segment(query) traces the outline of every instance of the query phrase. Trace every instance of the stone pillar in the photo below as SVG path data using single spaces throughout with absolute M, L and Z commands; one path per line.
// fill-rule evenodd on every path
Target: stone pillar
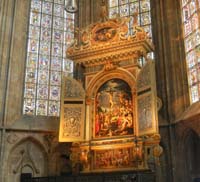
M 152 18 L 153 35 L 153 39 L 155 47 L 155 63 L 156 67 L 157 87 L 157 92 L 163 103 L 163 105 L 159 113 L 159 121 L 161 137 L 162 142 L 165 146 L 165 161 L 160 165 L 163 165 L 160 171 L 162 177 L 158 177 L 160 181 L 168 181 L 175 182 L 176 170 L 176 152 L 176 142 L 174 127 L 173 125 L 178 117 L 184 112 L 189 105 L 189 93 L 188 89 L 186 64 L 185 59 L 184 42 L 181 21 L 181 12 L 180 1 L 168 0 L 151 0 Z
M 184 43 L 181 24 L 181 10 L 179 1 L 167 0 L 151 0 L 152 8 L 152 19 L 153 35 L 153 39 L 155 46 L 155 57 L 157 80 L 157 84 L 158 96 L 162 99 L 163 105 L 160 112 L 160 120 L 161 124 L 166 124 L 175 121 L 180 115 L 189 105 L 188 84 L 187 82 L 186 67 L 184 48 Z

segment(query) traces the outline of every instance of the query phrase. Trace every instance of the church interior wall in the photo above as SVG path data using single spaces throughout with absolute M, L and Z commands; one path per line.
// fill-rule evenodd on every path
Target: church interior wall
M 28 171 L 32 169 L 34 176 L 55 175 L 59 175 L 62 171 L 65 164 L 60 156 L 65 154 L 69 149 L 69 145 L 58 144 L 57 137 L 59 118 L 39 117 L 30 117 L 22 115 L 23 90 L 27 41 L 28 22 L 30 1 L 24 0 L 2 0 L 0 3 L 0 71 L 1 78 L 0 87 L 0 171 L 0 181 L 11 182 L 14 176 L 19 177 L 20 170 Z M 156 169 L 158 178 L 158 182 L 177 181 L 189 182 L 195 176 L 199 175 L 199 162 L 193 160 L 197 160 L 191 157 L 196 156 L 199 151 L 199 137 L 200 133 L 199 126 L 200 115 L 195 116 L 191 122 L 188 118 L 184 121 L 178 120 L 189 106 L 189 95 L 186 71 L 184 48 L 181 25 L 180 1 L 170 0 L 151 0 L 152 8 L 152 13 L 153 39 L 155 46 L 155 56 L 158 96 L 162 101 L 162 107 L 159 113 L 159 121 L 161 137 L 161 145 L 164 149 L 164 153 L 161 157 L 160 165 Z M 99 20 L 100 0 L 80 0 L 79 18 L 77 21 L 78 27 L 84 27 Z M 24 161 L 28 164 L 18 169 L 16 164 L 21 160 L 22 154 L 26 154 Z M 31 153 L 27 153 L 26 148 L 27 145 L 31 146 Z M 193 170 L 193 176 L 188 173 L 189 169 Z M 184 124 L 188 122 L 193 123 L 192 125 Z M 191 160 L 189 164 L 184 159 Z M 17 172 L 13 172 L 13 168 L 16 168 Z M 40 171 L 38 174 L 36 168 Z M 194 116 L 198 112 L 194 112 Z

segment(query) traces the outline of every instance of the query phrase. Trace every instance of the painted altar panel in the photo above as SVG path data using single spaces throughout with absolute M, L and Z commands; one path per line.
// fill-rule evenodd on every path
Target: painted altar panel
M 140 72 L 137 79 L 137 116 L 138 120 L 137 127 L 137 135 L 144 135 L 156 133 L 158 132 L 157 115 L 157 98 L 155 80 L 155 73 L 154 62 L 149 60 L 144 66 Z
M 99 138 L 121 136 L 133 135 L 134 134 L 133 111 L 133 99 L 130 86 L 124 81 L 123 80 L 114 78 L 105 82 L 98 90 L 96 95 L 95 102 L 95 110 L 94 137 Z
M 62 142 L 84 141 L 85 129 L 85 92 L 80 83 L 72 78 L 64 77 L 63 80 L 62 94 L 61 105 L 60 130 L 59 128 L 59 141 Z
M 146 93 L 148 94 L 143 95 L 140 97 L 138 97 L 138 127 L 138 131 L 140 134 L 143 133 L 148 133 L 153 129 L 155 120 L 154 118 L 154 114 L 152 108 L 152 98 L 151 93 Z
M 115 169 L 128 168 L 133 167 L 133 147 L 128 147 L 130 148 L 119 148 L 115 149 L 99 150 L 94 151 L 94 169 L 100 169 L 98 170 L 107 169 Z

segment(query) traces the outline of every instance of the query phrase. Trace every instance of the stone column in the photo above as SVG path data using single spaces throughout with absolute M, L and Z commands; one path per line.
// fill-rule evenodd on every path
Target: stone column
M 153 38 L 154 43 L 155 47 L 155 63 L 156 67 L 157 87 L 157 92 L 163 103 L 163 105 L 159 113 L 159 120 L 160 130 L 162 142 L 165 146 L 165 150 L 166 162 L 160 165 L 166 166 L 163 168 L 162 166 L 160 181 L 176 181 L 175 177 L 176 173 L 176 161 L 175 156 L 177 155 L 175 145 L 176 147 L 173 125 L 178 117 L 184 112 L 189 105 L 189 93 L 188 89 L 186 64 L 185 59 L 184 42 L 181 21 L 181 12 L 180 1 L 168 0 L 151 0 L 152 16 Z

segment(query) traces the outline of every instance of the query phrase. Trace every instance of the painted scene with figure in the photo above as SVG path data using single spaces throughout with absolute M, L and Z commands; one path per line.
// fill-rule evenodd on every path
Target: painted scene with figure
M 112 79 L 105 82 L 98 90 L 97 95 L 96 93 L 95 107 L 96 111 L 95 120 L 95 137 L 105 137 L 120 136 L 129 135 L 133 134 L 134 131 L 133 126 L 133 100 L 130 87 L 125 81 L 115 78 L 117 79 Z

